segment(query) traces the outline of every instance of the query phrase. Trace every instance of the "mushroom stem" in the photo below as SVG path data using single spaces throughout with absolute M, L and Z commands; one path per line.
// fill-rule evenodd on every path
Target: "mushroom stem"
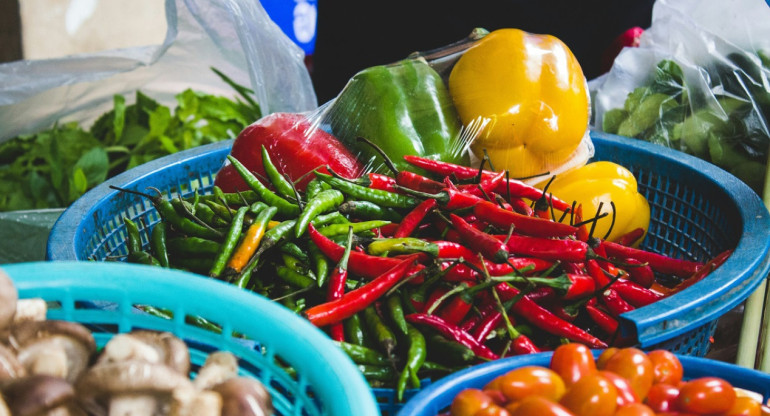
M 110 401 L 108 415 L 111 416 L 150 416 L 155 415 L 158 403 L 154 396 L 140 393 L 135 394 L 123 394 L 114 396 Z
M 14 324 L 26 321 L 42 321 L 46 320 L 47 310 L 47 304 L 45 300 L 40 298 L 31 298 L 29 299 L 18 299 L 16 306 L 16 312 L 13 320 Z
M 140 359 L 147 362 L 156 363 L 160 362 L 160 357 L 157 351 L 151 346 L 129 334 L 119 334 L 112 338 L 105 347 L 102 355 L 99 361 L 106 362 L 117 362 L 132 359 Z
M 238 364 L 237 359 L 232 353 L 225 351 L 217 351 L 208 355 L 208 356 L 195 379 L 193 381 L 193 385 L 200 390 L 206 390 L 212 387 L 238 375 Z
M 199 391 L 193 388 L 181 388 L 173 391 L 169 416 L 220 416 L 222 407 L 222 398 L 218 393 L 211 391 Z

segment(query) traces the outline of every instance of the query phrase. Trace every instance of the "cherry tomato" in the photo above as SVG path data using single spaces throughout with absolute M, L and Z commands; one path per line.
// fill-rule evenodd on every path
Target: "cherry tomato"
M 473 416 L 480 410 L 494 404 L 494 400 L 479 389 L 470 388 L 461 391 L 454 399 L 450 407 L 450 416 Z
M 534 395 L 523 399 L 511 412 L 511 416 L 574 416 L 569 410 L 557 403 L 541 396 Z
M 649 407 L 644 404 L 640 403 L 632 403 L 619 407 L 615 412 L 614 416 L 656 416 L 655 412 Z
M 602 370 L 605 366 L 607 361 L 616 353 L 621 349 L 615 347 L 611 347 L 604 350 L 599 356 L 596 360 L 596 365 L 597 369 Z
M 597 373 L 586 376 L 580 379 L 569 388 L 560 401 L 561 404 L 577 416 L 611 416 L 615 412 L 617 405 L 617 390 L 611 382 Z
M 731 416 L 762 416 L 762 407 L 761 403 L 750 397 L 746 396 L 737 396 L 732 406 L 725 414 Z
M 498 381 L 500 389 L 507 398 L 512 401 L 516 401 L 531 395 L 540 395 L 552 400 L 557 401 L 562 397 L 566 389 L 563 381 L 557 373 L 547 368 L 539 366 L 525 366 L 511 371 L 504 375 L 502 380 Z
M 647 394 L 653 383 L 653 367 L 652 362 L 642 350 L 631 347 L 621 349 L 610 357 L 607 361 L 603 369 L 613 372 L 628 380 L 638 399 L 643 401 L 646 398 Z
M 673 385 L 663 383 L 659 383 L 652 386 L 648 393 L 645 403 L 657 413 L 672 411 L 676 410 L 676 401 L 679 394 L 679 388 Z
M 570 386 L 583 376 L 596 372 L 596 365 L 590 349 L 585 345 L 578 343 L 570 343 L 561 345 L 554 350 L 550 363 L 550 368 L 560 375 L 566 386 Z
M 659 349 L 648 352 L 647 355 L 653 363 L 653 383 L 665 383 L 675 385 L 681 381 L 683 376 L 683 367 L 676 355 L 669 351 Z
M 506 409 L 495 404 L 489 406 L 479 410 L 473 416 L 510 416 L 510 413 Z
M 508 400 L 505 396 L 500 390 L 484 388 L 483 392 L 493 399 L 494 403 L 498 405 L 505 405 L 508 401 Z
M 617 402 L 618 407 L 624 406 L 631 403 L 639 402 L 637 397 L 628 380 L 612 372 L 604 370 L 601 370 L 597 373 L 602 376 L 612 383 L 618 391 Z
M 715 377 L 703 377 L 686 382 L 680 389 L 680 393 L 677 399 L 677 406 L 684 411 L 696 413 L 721 413 L 731 408 L 736 398 L 736 394 L 732 386 L 725 380 Z

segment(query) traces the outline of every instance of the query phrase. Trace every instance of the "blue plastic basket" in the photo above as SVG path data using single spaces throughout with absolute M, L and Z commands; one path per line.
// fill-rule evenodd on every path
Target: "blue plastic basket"
M 628 167 L 637 176 L 640 191 L 648 198 L 651 208 L 651 225 L 642 247 L 655 252 L 692 260 L 704 261 L 725 249 L 734 248 L 732 256 L 717 270 L 707 278 L 674 296 L 625 314 L 620 321 L 624 331 L 636 334 L 642 349 L 662 348 L 684 355 L 705 356 L 719 317 L 742 302 L 759 284 L 770 270 L 770 217 L 760 198 L 741 181 L 713 165 L 683 153 L 646 142 L 600 133 L 591 133 L 596 151 L 595 160 L 610 160 Z M 180 194 L 186 198 L 197 189 L 204 194 L 210 192 L 214 176 L 225 160 L 233 142 L 225 141 L 185 151 L 156 160 L 111 179 L 90 191 L 68 208 L 54 225 L 48 240 L 47 258 L 51 260 L 98 260 L 126 254 L 123 216 L 139 221 L 151 228 L 160 218 L 148 200 L 109 189 L 110 185 L 140 190 L 150 186 L 160 189 L 170 198 Z M 374 389 L 383 414 L 394 414 L 399 407 L 392 389 Z
M 552 352 L 540 353 L 506 358 L 468 368 L 439 380 L 416 395 L 403 406 L 397 416 L 435 416 L 445 410 L 460 391 L 467 388 L 482 388 L 494 378 L 514 369 L 526 366 L 549 366 Z M 692 379 L 709 376 L 723 378 L 734 386 L 762 394 L 765 402 L 770 398 L 770 375 L 757 371 L 718 361 L 695 357 L 678 355 L 684 369 L 684 379 Z M 600 352 L 595 351 L 595 355 Z
M 239 357 L 241 373 L 259 379 L 270 391 L 277 415 L 295 416 L 306 415 L 376 415 L 378 408 L 367 382 L 350 359 L 319 330 L 295 314 L 265 298 L 224 283 L 182 271 L 115 262 L 37 262 L 3 265 L 2 269 L 10 275 L 21 298 L 39 297 L 49 302 L 48 318 L 77 322 L 90 326 L 98 346 L 102 346 L 115 334 L 138 328 L 172 332 L 189 345 L 193 368 L 199 367 L 212 350 L 227 350 Z M 146 314 L 137 309 L 136 305 L 148 305 L 172 310 L 174 319 L 165 319 Z M 188 316 L 202 317 L 218 325 L 222 330 L 218 333 L 185 323 Z

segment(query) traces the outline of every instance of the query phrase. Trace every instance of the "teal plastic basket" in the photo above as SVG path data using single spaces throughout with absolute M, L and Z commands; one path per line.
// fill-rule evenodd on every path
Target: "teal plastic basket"
M 526 366 L 549 366 L 552 352 L 541 353 L 507 358 L 471 367 L 439 380 L 416 395 L 403 406 L 397 416 L 435 416 L 446 410 L 451 404 L 455 396 L 465 388 L 482 388 L 494 378 L 514 369 Z M 770 399 L 770 374 L 765 373 L 714 360 L 696 357 L 678 355 L 684 369 L 684 379 L 691 379 L 706 377 L 719 377 L 726 380 L 734 386 L 752 391 L 762 395 L 765 403 Z M 600 353 L 596 350 L 595 355 Z
M 4 265 L 0 267 L 11 276 L 21 298 L 44 298 L 49 304 L 48 318 L 82 323 L 92 329 L 98 346 L 102 346 L 116 334 L 138 329 L 150 329 L 174 333 L 188 344 L 194 370 L 203 364 L 208 353 L 217 350 L 231 351 L 239 358 L 241 374 L 260 380 L 269 390 L 277 415 L 295 416 L 332 415 L 377 415 L 378 408 L 367 382 L 350 359 L 319 330 L 293 313 L 265 298 L 224 283 L 186 272 L 117 262 L 36 262 Z M 165 319 L 141 312 L 136 305 L 147 305 L 171 310 L 174 319 Z M 222 332 L 206 330 L 188 323 L 186 317 L 202 317 L 219 326 Z
M 663 348 L 683 355 L 704 356 L 708 351 L 719 318 L 747 298 L 770 272 L 770 215 L 758 195 L 737 178 L 711 164 L 683 153 L 650 143 L 602 133 L 592 133 L 596 160 L 609 160 L 628 167 L 637 177 L 640 192 L 650 201 L 651 225 L 641 248 L 680 258 L 703 261 L 729 248 L 734 248 L 733 254 L 723 265 L 705 279 L 676 295 L 623 315 L 620 324 L 626 333 L 636 333 L 640 348 L 646 349 Z M 51 260 L 99 260 L 126 254 L 124 215 L 144 225 L 142 235 L 146 244 L 148 230 L 160 220 L 149 200 L 110 189 L 110 185 L 139 190 L 152 186 L 164 192 L 167 198 L 191 196 L 196 189 L 202 193 L 209 193 L 213 185 L 213 178 L 226 159 L 233 141 L 224 141 L 171 155 L 140 166 L 114 178 L 88 192 L 65 211 L 53 227 L 48 239 L 47 258 Z M 400 407 L 392 389 L 374 389 L 382 414 L 393 415 Z

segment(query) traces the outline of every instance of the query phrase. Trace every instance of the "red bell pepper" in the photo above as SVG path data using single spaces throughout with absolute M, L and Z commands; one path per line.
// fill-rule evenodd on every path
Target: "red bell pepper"
M 355 179 L 363 173 L 364 167 L 357 159 L 337 138 L 314 125 L 303 114 L 289 113 L 274 113 L 262 118 L 244 129 L 235 140 L 230 154 L 246 166 L 249 170 L 265 177 L 265 171 L 263 167 L 261 150 L 264 145 L 279 171 L 289 176 L 293 181 L 302 178 L 295 186 L 302 191 L 313 176 L 310 172 L 320 167 L 328 166 L 338 174 L 349 179 Z M 249 189 L 232 165 L 226 165 L 216 175 L 215 184 L 225 192 L 243 191 Z M 319 168 L 321 172 L 329 173 L 325 168 Z

